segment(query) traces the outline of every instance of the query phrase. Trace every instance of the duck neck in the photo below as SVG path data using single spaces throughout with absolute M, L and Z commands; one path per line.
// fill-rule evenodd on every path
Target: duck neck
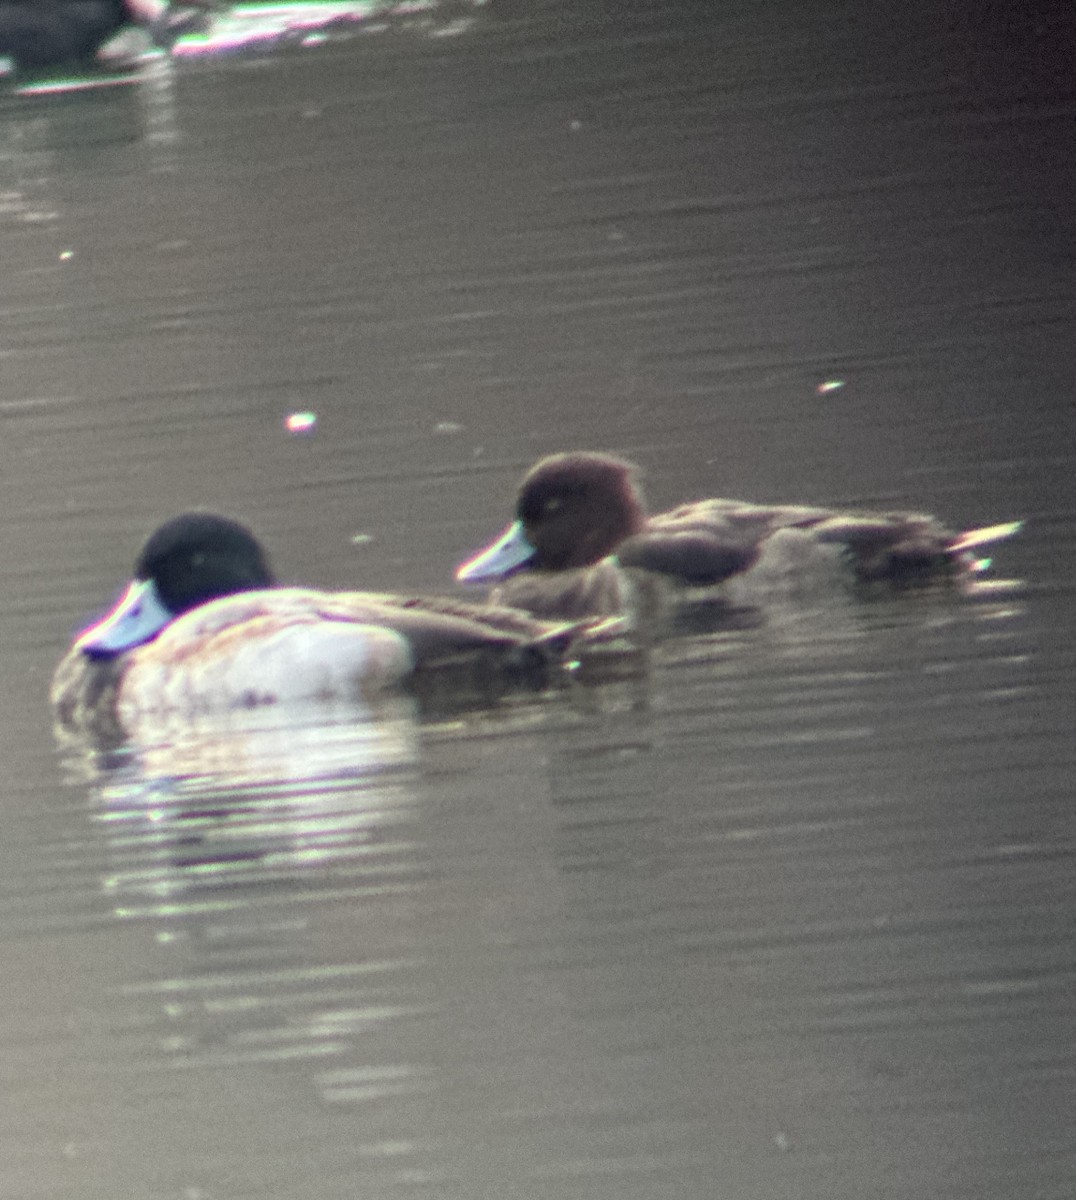
M 643 531 L 647 520 L 646 513 L 640 500 L 634 492 L 626 490 L 604 507 L 600 520 L 596 521 L 581 545 L 578 565 L 589 565 L 597 563 L 614 553 L 623 541 Z

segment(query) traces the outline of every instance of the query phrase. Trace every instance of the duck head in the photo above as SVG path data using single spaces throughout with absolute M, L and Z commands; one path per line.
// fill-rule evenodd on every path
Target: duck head
M 459 582 L 483 583 L 503 580 L 521 570 L 555 571 L 594 565 L 615 551 L 622 541 L 642 530 L 646 522 L 645 508 L 635 480 L 636 466 L 612 455 L 587 452 L 574 452 L 545 457 L 528 472 L 520 486 L 515 519 L 492 544 L 479 552 L 456 570 Z
M 240 592 L 274 586 L 275 581 L 263 550 L 249 530 L 231 519 L 208 513 L 188 513 L 167 521 L 148 539 L 136 562 L 133 580 L 110 612 L 76 639 L 76 647 L 91 657 L 109 657 L 150 641 L 176 617 L 215 598 Z

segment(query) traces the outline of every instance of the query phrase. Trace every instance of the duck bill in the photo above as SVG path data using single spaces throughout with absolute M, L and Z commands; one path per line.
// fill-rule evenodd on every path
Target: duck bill
M 524 568 L 533 560 L 537 552 L 526 536 L 521 522 L 515 521 L 496 540 L 457 569 L 456 578 L 459 582 L 478 584 L 502 580 Z
M 118 654 L 151 640 L 170 622 L 173 614 L 162 604 L 153 580 L 135 580 L 128 587 L 113 609 L 100 621 L 83 632 L 75 642 L 75 648 L 92 657 L 106 657 Z

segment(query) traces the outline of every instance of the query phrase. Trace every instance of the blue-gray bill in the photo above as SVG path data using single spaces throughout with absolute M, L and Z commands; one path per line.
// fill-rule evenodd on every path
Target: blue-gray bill
M 522 522 L 515 521 L 505 529 L 497 539 L 457 569 L 456 578 L 459 582 L 475 584 L 495 582 L 505 579 L 525 567 L 536 555 L 536 549 L 527 538 Z
M 100 621 L 83 632 L 75 642 L 75 647 L 91 657 L 105 657 L 115 655 L 152 640 L 173 618 L 173 614 L 162 603 L 153 580 L 133 580 L 110 612 Z

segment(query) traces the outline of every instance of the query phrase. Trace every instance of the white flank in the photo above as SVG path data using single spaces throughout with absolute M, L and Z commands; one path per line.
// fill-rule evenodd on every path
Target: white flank
M 195 713 L 258 707 L 298 701 L 355 699 L 398 683 L 413 667 L 409 647 L 402 635 L 384 627 L 321 619 L 280 620 L 281 613 L 272 614 L 210 632 L 202 621 L 180 618 L 154 642 L 134 652 L 118 698 L 121 719 L 149 712 Z M 204 607 L 203 612 L 224 607 L 236 596 Z

